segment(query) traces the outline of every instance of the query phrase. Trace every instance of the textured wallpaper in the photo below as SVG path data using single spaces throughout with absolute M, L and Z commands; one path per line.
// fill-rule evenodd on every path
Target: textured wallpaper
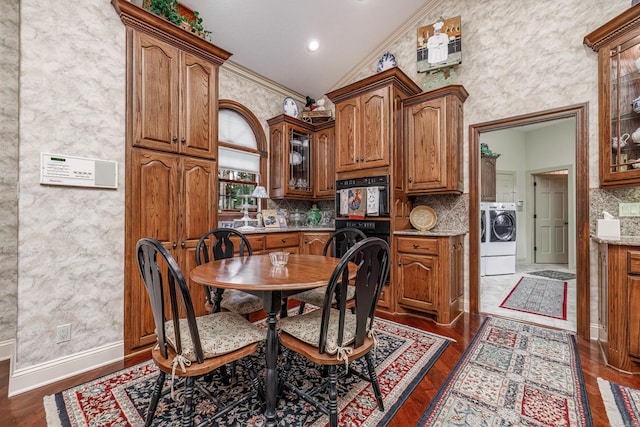
M 0 19 L 0 134 L 4 137 L 3 154 L 0 158 L 0 234 L 0 268 L 0 336 L 0 343 L 7 340 L 15 339 L 16 327 L 18 282 L 17 277 L 18 202 L 17 197 L 18 165 L 17 161 L 18 151 L 18 111 L 19 57 L 19 0 L 6 0 L 3 5 L 3 19 Z
M 15 181 L 10 172 L 19 169 L 19 260 L 16 321 L 11 320 L 16 297 L 0 298 L 2 324 L 17 324 L 17 369 L 24 368 L 122 340 L 123 316 L 124 178 L 125 29 L 108 0 L 61 0 L 54 2 L 42 0 L 21 0 L 21 40 L 19 158 L 17 165 L 9 159 L 18 154 L 10 148 L 3 169 L 1 216 L 10 220 L 7 239 L 15 238 Z M 435 11 L 421 20 L 421 25 L 434 22 L 437 17 L 462 15 L 463 35 L 463 63 L 459 68 L 459 80 L 471 94 L 465 104 L 465 142 L 468 125 L 582 102 L 590 102 L 589 123 L 590 151 L 596 153 L 597 135 L 597 70 L 595 53 L 581 44 L 583 36 L 630 5 L 628 0 L 601 2 L 596 0 L 532 1 L 513 2 L 505 0 L 474 1 L 443 0 Z M 119 190 L 102 190 L 40 186 L 39 181 L 39 152 L 49 152 L 119 161 Z M 283 94 L 221 68 L 220 97 L 233 99 L 251 108 L 266 128 L 266 119 L 280 113 Z M 393 51 L 401 68 L 421 85 L 424 75 L 415 73 L 415 28 L 381 49 Z M 17 43 L 3 37 L 1 95 L 15 98 L 15 67 L 4 65 L 6 44 Z M 71 323 L 72 342 L 55 345 L 55 324 Z M 9 0 L 14 7 L 0 25 L 0 29 L 16 28 L 15 16 L 18 0 Z M 591 156 L 591 187 L 597 187 L 597 155 Z M 455 212 L 466 211 L 467 200 L 463 199 L 443 208 Z M 354 76 L 354 81 L 374 73 L 377 60 Z M 2 106 L 4 113 L 15 116 L 15 106 Z M 2 285 L 15 280 L 3 270 Z

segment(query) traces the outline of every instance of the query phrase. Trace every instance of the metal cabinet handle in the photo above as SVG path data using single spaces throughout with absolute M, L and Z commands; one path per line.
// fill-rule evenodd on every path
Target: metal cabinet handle
M 175 143 L 176 143 L 178 139 L 177 136 L 173 136 L 172 138 L 172 142 Z
M 177 243 L 175 242 L 173 242 L 172 247 L 174 249 L 178 248 L 177 247 Z
M 398 262 L 398 266 L 402 266 L 401 262 Z
M 364 161 L 365 160 L 363 155 L 362 157 L 361 155 L 360 160 L 360 161 Z
M 412 183 L 412 177 L 409 177 L 408 180 L 409 183 Z
M 355 159 L 355 162 L 359 162 L 360 160 L 357 156 Z
M 420 245 L 416 243 L 414 243 L 413 246 L 414 250 L 415 249 L 419 248 Z
M 186 247 L 186 243 L 184 242 L 185 241 L 181 242 L 181 248 L 185 248 Z
M 281 239 L 282 244 L 283 243 L 286 243 L 287 239 Z
M 184 137 L 181 138 L 181 143 L 184 144 L 185 144 L 186 140 L 186 138 Z

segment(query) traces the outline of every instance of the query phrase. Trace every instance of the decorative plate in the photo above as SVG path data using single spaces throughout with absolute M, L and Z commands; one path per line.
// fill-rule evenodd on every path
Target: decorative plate
M 295 166 L 301 164 L 303 160 L 303 156 L 300 153 L 296 152 L 291 152 L 290 155 L 290 164 Z
M 410 216 L 410 222 L 412 226 L 420 231 L 427 231 L 433 228 L 436 224 L 437 220 L 437 216 L 435 211 L 431 208 L 427 206 L 421 205 L 422 206 L 417 206 L 411 211 Z
M 396 66 L 397 62 L 395 56 L 389 52 L 385 52 L 381 57 L 377 65 L 377 69 L 376 70 L 378 73 L 388 69 Z
M 299 114 L 298 107 L 298 106 L 294 99 L 290 97 L 286 97 L 283 102 L 283 107 L 284 113 L 290 116 L 295 117 L 297 118 Z

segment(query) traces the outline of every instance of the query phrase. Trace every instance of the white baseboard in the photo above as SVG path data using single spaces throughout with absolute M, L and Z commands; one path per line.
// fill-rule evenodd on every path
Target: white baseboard
M 42 364 L 29 367 L 12 372 L 9 381 L 9 397 L 49 384 L 89 371 L 102 366 L 117 362 L 122 361 L 124 357 L 124 344 L 122 340 L 114 343 L 46 362 Z M 0 356 L 2 350 L 0 342 Z
M 7 341 L 0 342 L 0 361 L 7 360 L 7 359 L 12 360 L 13 360 L 15 349 L 16 340 L 14 339 L 11 340 L 7 340 Z

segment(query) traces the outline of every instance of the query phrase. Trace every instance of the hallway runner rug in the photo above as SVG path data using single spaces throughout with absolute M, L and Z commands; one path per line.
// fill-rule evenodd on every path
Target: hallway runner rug
M 540 276 L 552 279 L 565 281 L 566 280 L 571 280 L 576 278 L 576 275 L 573 273 L 564 272 L 553 270 L 543 270 L 539 271 L 526 272 L 528 273 L 526 274 Z
M 543 316 L 566 320 L 567 316 L 567 282 L 544 278 L 523 276 L 500 305 L 499 307 Z
M 611 426 L 640 426 L 640 390 L 624 386 L 598 378 L 597 380 L 609 421 Z
M 374 355 L 376 370 L 384 401 L 385 412 L 379 412 L 371 385 L 355 375 L 338 379 L 340 425 L 357 426 L 385 426 L 450 343 L 451 339 L 382 319 L 375 319 L 378 344 Z M 158 370 L 153 362 L 149 361 L 44 398 L 48 427 L 71 427 L 142 426 Z M 214 421 L 208 422 L 208 416 L 216 411 L 215 404 L 197 391 L 194 396 L 196 411 L 196 425 L 204 421 L 206 426 L 262 426 L 266 423 L 261 402 L 255 397 Z M 284 392 L 277 405 L 278 425 L 319 427 L 328 425 L 328 417 L 293 393 Z M 231 402 L 248 392 L 251 383 L 243 363 L 236 365 L 237 382 L 227 387 L 218 381 L 214 387 L 201 382 L 212 394 L 223 402 Z M 177 390 L 175 402 L 168 393 L 161 398 L 152 426 L 179 425 L 183 405 L 179 400 L 181 393 Z M 288 378 L 304 388 L 315 387 L 320 381 L 324 381 L 322 373 L 304 357 L 297 356 Z M 263 378 L 264 355 L 262 347 L 254 357 L 254 364 L 260 368 L 259 376 Z M 355 361 L 349 364 L 351 370 L 367 371 L 364 362 Z M 327 395 L 320 394 L 319 399 L 328 399 Z M 171 386 L 166 382 L 165 390 Z
M 568 427 L 593 426 L 575 336 L 565 331 L 551 329 L 500 318 L 489 318 L 484 321 L 467 349 L 419 421 L 417 426 L 561 426 Z

